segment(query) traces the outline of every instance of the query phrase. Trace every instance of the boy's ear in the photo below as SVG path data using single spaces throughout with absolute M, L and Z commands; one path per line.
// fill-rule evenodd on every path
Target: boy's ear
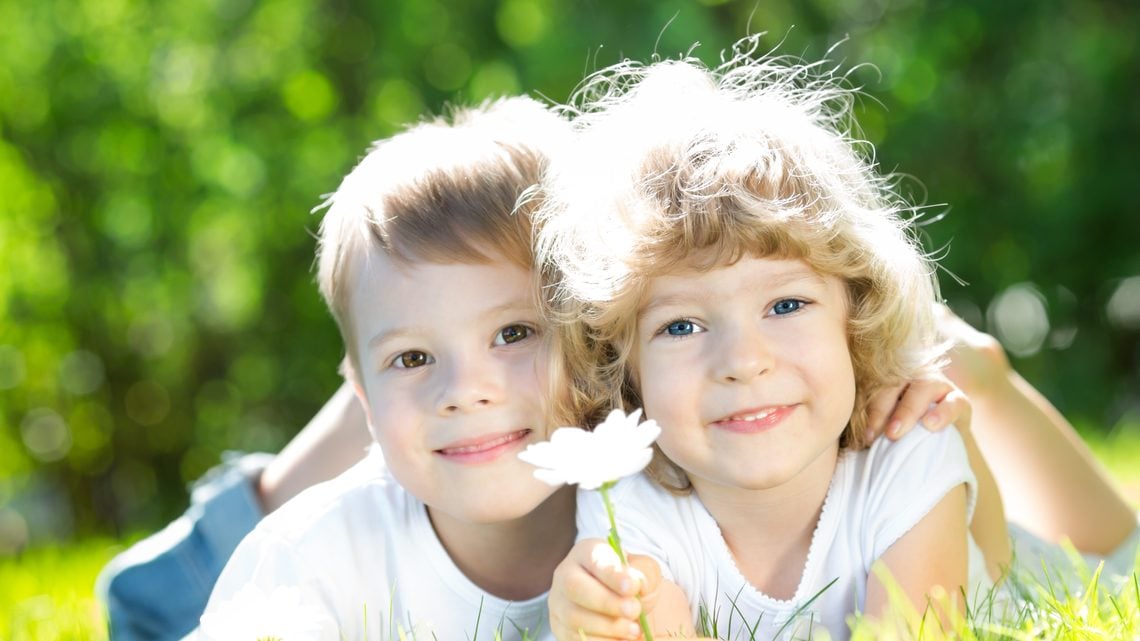
M 339 366 L 339 370 L 345 380 L 350 383 L 359 403 L 364 410 L 369 428 L 370 430 L 373 423 L 371 413 L 371 408 L 365 391 L 348 355 L 346 355 Z
M 368 426 L 369 426 L 370 431 L 373 424 L 371 413 L 371 409 L 365 390 L 356 378 L 354 377 L 348 379 L 351 383 L 354 392 L 360 405 L 364 410 Z

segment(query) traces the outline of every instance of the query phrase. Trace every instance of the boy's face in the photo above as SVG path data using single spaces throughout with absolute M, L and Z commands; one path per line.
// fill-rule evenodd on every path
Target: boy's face
M 715 492 L 720 488 L 769 489 L 815 474 L 831 476 L 837 442 L 852 414 L 855 396 L 854 373 L 847 342 L 847 310 L 843 283 L 838 278 L 821 276 L 800 260 L 746 257 L 736 263 L 704 272 L 690 271 L 651 279 L 638 318 L 634 364 L 647 417 L 657 420 L 663 431 L 658 443 L 664 453 L 685 470 L 698 493 Z
M 361 264 L 349 306 L 359 365 L 358 379 L 364 390 L 372 435 L 382 448 L 392 474 L 407 490 L 433 509 L 467 522 L 490 523 L 518 518 L 532 511 L 554 491 L 533 477 L 533 468 L 516 457 L 530 443 L 547 440 L 548 423 L 544 410 L 548 355 L 541 337 L 540 315 L 534 304 L 531 273 L 509 263 L 398 265 L 375 251 Z

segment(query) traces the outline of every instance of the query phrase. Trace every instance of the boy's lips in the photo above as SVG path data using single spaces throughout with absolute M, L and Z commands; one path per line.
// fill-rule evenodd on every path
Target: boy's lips
M 435 450 L 434 453 L 454 462 L 465 463 L 480 463 L 493 460 L 526 442 L 531 430 L 526 428 L 514 431 L 489 434 L 457 441 Z
M 798 405 L 791 405 L 769 406 L 742 410 L 711 422 L 710 426 L 736 433 L 754 433 L 768 430 L 776 426 L 791 414 Z

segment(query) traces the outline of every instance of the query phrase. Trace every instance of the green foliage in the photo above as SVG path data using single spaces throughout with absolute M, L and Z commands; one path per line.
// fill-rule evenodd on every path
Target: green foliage
M 866 62 L 853 76 L 869 93 L 860 115 L 881 163 L 921 178 L 928 204 L 950 203 L 947 217 L 926 227 L 932 249 L 948 247 L 944 266 L 971 285 L 945 280 L 944 292 L 971 321 L 987 322 L 1022 356 L 1015 364 L 1068 413 L 1104 430 L 1137 413 L 1139 295 L 1140 253 L 1131 186 L 1137 140 L 1138 9 L 1130 3 L 855 2 L 846 0 L 563 2 L 532 0 L 265 1 L 166 3 L 141 0 L 0 2 L 0 185 L 0 556 L 27 541 L 158 526 L 183 508 L 186 484 L 215 463 L 224 449 L 275 449 L 284 443 L 336 386 L 340 342 L 312 282 L 314 207 L 374 140 L 443 105 L 527 90 L 563 101 L 584 72 L 621 59 L 694 52 L 709 62 L 747 31 L 770 31 L 767 44 L 815 59 L 846 38 L 832 56 L 848 65 Z
M 0 558 L 0 639 L 7 641 L 101 641 L 107 638 L 102 607 L 95 599 L 92 588 L 99 570 L 117 549 L 110 541 L 92 540 L 76 546 L 35 548 L 16 557 Z

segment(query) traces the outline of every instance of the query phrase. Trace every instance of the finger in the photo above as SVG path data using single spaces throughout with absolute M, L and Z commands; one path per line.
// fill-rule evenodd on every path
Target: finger
M 638 581 L 638 594 L 644 594 L 656 590 L 661 581 L 662 577 L 659 564 L 653 557 L 637 554 L 628 554 L 629 573 Z
M 868 444 L 878 436 L 886 431 L 888 418 L 906 389 L 907 385 L 900 385 L 886 388 L 878 391 L 871 398 L 868 404 L 867 434 L 865 439 Z
M 886 434 L 891 440 L 896 440 L 909 432 L 930 409 L 931 404 L 935 404 L 941 401 L 947 394 L 955 389 L 949 382 L 943 379 L 936 378 L 912 382 L 907 388 L 894 409 Z
M 616 593 L 587 572 L 581 571 L 567 573 L 558 579 L 561 589 L 570 605 L 568 609 L 581 608 L 608 617 L 624 617 L 629 619 L 636 618 L 641 611 L 641 606 L 634 596 L 624 596 Z
M 955 388 L 945 395 L 941 401 L 924 415 L 921 422 L 928 430 L 937 431 L 943 429 L 953 423 L 961 429 L 969 429 L 972 418 L 972 405 L 968 397 L 960 390 Z
M 583 567 L 599 582 L 617 595 L 632 596 L 638 592 L 638 578 L 631 573 L 628 567 L 623 566 L 619 556 L 608 543 L 599 543 L 590 549 L 589 558 Z
M 619 617 L 609 617 L 581 608 L 574 608 L 565 613 L 565 617 L 557 616 L 552 610 L 551 617 L 551 628 L 557 638 L 562 639 L 578 639 L 582 638 L 590 640 L 617 639 L 637 639 L 642 632 L 636 620 Z

